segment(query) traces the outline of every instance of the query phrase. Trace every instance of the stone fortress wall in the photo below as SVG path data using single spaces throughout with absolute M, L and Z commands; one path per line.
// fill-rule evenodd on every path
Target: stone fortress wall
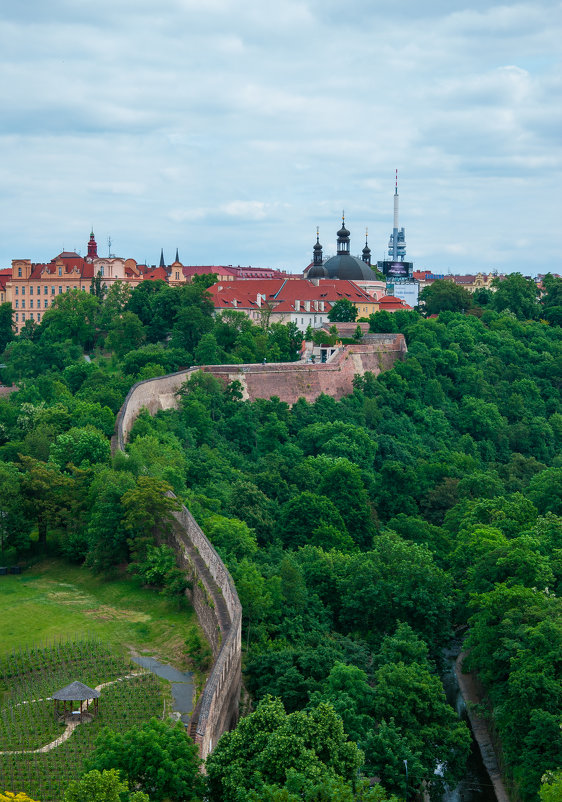
M 191 718 L 189 733 L 198 745 L 200 757 L 205 760 L 222 734 L 237 724 L 241 682 L 241 632 L 242 608 L 232 579 L 223 562 L 186 507 L 182 506 L 174 516 L 177 522 L 166 540 L 176 553 L 178 565 L 186 571 L 192 583 L 189 596 L 213 654 L 213 667 Z M 189 370 L 138 383 L 131 388 L 117 417 L 115 433 L 112 443 L 112 451 L 123 450 L 135 419 L 144 407 L 153 415 L 160 409 L 169 408 L 177 404 L 175 393 L 193 371 Z
M 268 364 L 202 366 L 137 383 L 131 388 L 117 417 L 112 450 L 123 450 L 135 420 L 143 408 L 151 414 L 178 406 L 177 392 L 188 378 L 199 369 L 208 372 L 228 383 L 235 380 L 240 382 L 244 399 L 279 397 L 283 401 L 293 405 L 301 396 L 311 403 L 322 393 L 338 398 L 353 392 L 353 377 L 369 371 L 376 375 L 392 367 L 395 361 L 402 358 L 407 349 L 403 335 L 398 334 L 369 335 L 369 343 L 339 347 L 326 364 L 313 364 L 304 362 Z M 204 760 L 216 744 L 221 734 L 237 724 L 241 681 L 241 628 L 242 610 L 233 581 L 221 559 L 188 510 L 183 506 L 175 516 L 177 524 L 167 540 L 177 555 L 179 564 L 192 579 L 191 601 L 213 652 L 214 664 L 191 721 L 190 733 L 199 746 L 200 756 Z

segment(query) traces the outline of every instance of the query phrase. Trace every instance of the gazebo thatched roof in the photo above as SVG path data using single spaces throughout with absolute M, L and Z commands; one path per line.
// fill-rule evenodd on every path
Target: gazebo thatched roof
M 76 681 L 52 694 L 51 698 L 55 700 L 66 701 L 79 701 L 100 698 L 100 692 L 80 682 Z

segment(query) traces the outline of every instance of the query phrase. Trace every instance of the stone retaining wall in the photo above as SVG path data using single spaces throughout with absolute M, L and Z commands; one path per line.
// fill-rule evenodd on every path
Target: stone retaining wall
M 192 718 L 190 733 L 199 746 L 200 757 L 205 760 L 222 734 L 237 723 L 241 681 L 241 631 L 242 609 L 233 581 L 221 559 L 188 510 L 183 505 L 179 512 L 175 513 L 176 523 L 167 541 L 176 553 L 179 565 L 186 571 L 192 582 L 192 589 L 189 595 L 201 626 L 212 649 L 214 664 Z M 142 408 L 146 408 L 153 414 L 160 409 L 167 408 L 176 404 L 175 392 L 187 378 L 191 370 L 135 384 L 131 389 L 118 415 L 111 448 L 123 450 L 133 422 Z
M 175 514 L 176 524 L 167 541 L 177 554 L 179 564 L 192 579 L 191 601 L 213 652 L 214 664 L 193 716 L 190 731 L 199 746 L 203 761 L 216 744 L 221 734 L 236 725 L 241 684 L 241 628 L 242 610 L 233 581 L 219 556 L 187 509 L 183 507 Z M 118 414 L 112 448 L 123 450 L 135 420 L 143 408 L 152 413 L 178 406 L 177 392 L 190 375 L 199 370 L 208 372 L 228 383 L 235 380 L 240 381 L 244 399 L 277 397 L 292 405 L 301 396 L 311 403 L 322 393 L 338 398 L 353 392 L 353 376 L 369 371 L 375 374 L 390 368 L 407 350 L 402 334 L 370 335 L 368 343 L 341 347 L 325 364 L 297 363 L 203 366 L 140 382 L 131 388 Z
M 322 392 L 338 399 L 353 392 L 353 379 L 356 374 L 362 375 L 366 372 L 379 373 L 392 367 L 397 359 L 402 359 L 407 350 L 403 334 L 370 334 L 367 343 L 340 347 L 327 363 L 317 364 L 303 362 L 266 364 L 224 365 L 202 366 L 188 369 L 164 376 L 139 382 L 132 387 L 118 415 L 115 438 L 117 447 L 123 449 L 133 424 L 141 409 L 146 408 L 152 415 L 161 410 L 177 407 L 178 402 L 176 394 L 184 382 L 197 370 L 208 372 L 228 383 L 236 380 L 240 382 L 244 399 L 269 398 L 274 395 L 292 405 L 301 397 L 312 403 Z

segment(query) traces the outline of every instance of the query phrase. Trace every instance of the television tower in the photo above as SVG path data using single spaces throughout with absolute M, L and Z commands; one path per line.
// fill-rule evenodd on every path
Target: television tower
M 399 197 L 398 192 L 397 169 L 396 170 L 394 201 L 394 209 L 393 230 L 389 240 L 388 249 L 388 255 L 393 262 L 404 261 L 406 253 L 405 228 L 399 229 Z

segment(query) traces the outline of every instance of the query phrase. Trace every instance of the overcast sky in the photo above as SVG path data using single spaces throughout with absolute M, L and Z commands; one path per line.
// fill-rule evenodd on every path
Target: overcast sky
M 64 248 L 84 252 L 93 225 L 101 256 L 108 253 L 108 236 L 115 254 L 157 264 L 161 246 L 169 264 L 177 246 L 183 264 L 246 264 L 281 267 L 298 273 L 310 262 L 317 224 L 325 254 L 333 254 L 343 208 L 351 235 L 351 251 L 360 253 L 367 227 L 374 261 L 383 257 L 392 226 L 394 171 L 399 170 L 400 224 L 406 228 L 407 256 L 420 269 L 457 273 L 482 271 L 561 272 L 562 232 L 562 3 L 549 0 L 502 4 L 480 0 L 271 0 L 7 0 L 1 4 L 0 97 L 1 154 L 0 267 L 9 267 L 13 257 L 47 262 Z

